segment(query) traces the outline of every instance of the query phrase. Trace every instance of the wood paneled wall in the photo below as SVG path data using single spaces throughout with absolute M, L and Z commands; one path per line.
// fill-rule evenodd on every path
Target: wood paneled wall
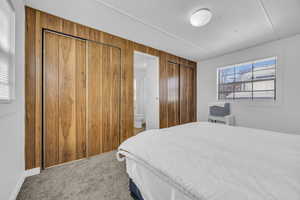
M 89 40 L 111 45 L 121 49 L 121 110 L 120 119 L 121 123 L 120 128 L 120 143 L 133 135 L 133 122 L 134 118 L 133 114 L 134 110 L 133 105 L 133 55 L 134 51 L 138 51 L 160 57 L 160 125 L 162 128 L 168 126 L 168 115 L 167 108 L 168 104 L 167 82 L 167 70 L 166 66 L 168 61 L 179 64 L 188 63 L 196 68 L 196 63 L 187 60 L 150 47 L 145 46 L 122 38 L 75 23 L 69 21 L 28 7 L 26 7 L 26 55 L 25 68 L 26 72 L 25 83 L 26 116 L 25 145 L 26 169 L 36 168 L 41 166 L 42 144 L 42 139 L 43 135 L 42 130 L 42 94 L 43 90 L 42 83 L 42 67 L 43 59 L 42 52 L 43 30 L 49 30 L 58 32 Z
M 160 57 L 160 112 L 160 127 L 165 128 L 176 125 L 196 121 L 196 83 L 197 65 L 195 62 L 180 58 L 176 56 L 161 52 Z

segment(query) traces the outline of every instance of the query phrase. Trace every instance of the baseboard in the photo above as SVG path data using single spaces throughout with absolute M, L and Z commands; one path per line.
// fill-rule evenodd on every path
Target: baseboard
M 9 200 L 14 200 L 16 199 L 19 192 L 24 182 L 25 178 L 25 170 L 20 177 L 13 191 L 10 196 Z
M 28 177 L 35 175 L 36 175 L 40 174 L 40 168 L 32 168 L 34 169 L 26 170 L 24 174 L 26 179 L 27 176 Z
M 35 175 L 40 174 L 40 168 L 36 168 L 28 170 L 27 170 L 22 173 L 13 191 L 10 196 L 9 200 L 14 200 L 16 199 L 19 192 L 24 182 L 27 177 Z

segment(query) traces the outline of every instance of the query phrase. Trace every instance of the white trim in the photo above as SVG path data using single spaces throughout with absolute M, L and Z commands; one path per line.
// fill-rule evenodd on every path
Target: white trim
M 16 199 L 21 188 L 24 182 L 26 177 L 25 176 L 25 170 L 20 177 L 14 189 L 9 198 L 9 200 L 14 200 Z
M 26 170 L 24 173 L 25 177 L 30 177 L 31 176 L 40 174 L 40 170 L 41 172 L 40 168 L 32 168 L 34 169 Z
M 23 172 L 20 177 L 14 189 L 9 198 L 9 200 L 16 200 L 17 197 L 19 192 L 20 192 L 20 190 L 26 178 L 34 175 L 40 174 L 40 168 L 35 168 L 33 169 L 27 170 L 23 171 Z

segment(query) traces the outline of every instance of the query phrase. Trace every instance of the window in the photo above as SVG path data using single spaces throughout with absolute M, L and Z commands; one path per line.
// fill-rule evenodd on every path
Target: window
M 0 102 L 10 102 L 14 97 L 14 58 L 15 46 L 14 48 L 15 42 L 15 21 L 14 10 L 11 4 L 8 0 L 0 1 L 0 59 Z
M 219 68 L 217 72 L 218 74 L 218 100 L 230 100 L 247 99 L 251 100 L 258 99 L 276 99 L 276 68 L 277 58 L 275 57 L 264 59 L 246 63 L 245 63 Z

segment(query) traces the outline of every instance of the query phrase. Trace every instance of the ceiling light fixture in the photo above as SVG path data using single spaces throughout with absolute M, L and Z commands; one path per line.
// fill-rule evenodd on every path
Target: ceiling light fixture
M 211 21 L 212 16 L 212 12 L 208 9 L 206 8 L 202 8 L 204 9 L 201 9 L 197 11 L 193 14 L 192 15 L 190 18 L 190 22 L 192 25 L 193 26 L 198 27 L 203 26 L 207 24 Z

